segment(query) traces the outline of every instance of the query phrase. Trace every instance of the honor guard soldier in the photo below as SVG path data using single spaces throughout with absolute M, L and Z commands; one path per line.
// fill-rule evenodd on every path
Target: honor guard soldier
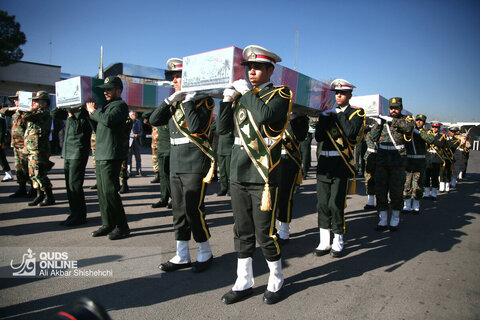
M 307 136 L 300 144 L 300 150 L 302 158 L 302 177 L 304 181 L 307 178 L 309 169 L 310 169 L 311 163 L 311 145 L 313 137 L 314 129 L 309 126 Z
M 365 179 L 365 184 L 367 196 L 367 203 L 364 207 L 364 210 L 371 210 L 375 209 L 375 170 L 376 164 L 377 146 L 376 142 L 372 139 L 371 130 L 375 123 L 371 118 L 367 118 L 368 121 L 365 130 L 365 142 L 367 146 L 367 149 L 364 156 L 365 160 L 365 171 L 364 175 Z
M 87 223 L 87 210 L 83 187 L 86 166 L 88 161 L 92 126 L 88 112 L 83 106 L 80 107 L 66 109 L 62 108 L 54 108 L 50 113 L 53 119 L 66 120 L 65 131 L 65 136 L 62 148 L 62 157 L 64 160 L 64 171 L 67 196 L 69 202 L 70 214 L 65 221 L 60 224 L 67 227 L 71 227 Z
M 427 133 L 424 129 L 426 118 L 424 114 L 418 114 L 415 119 L 415 127 L 411 137 L 405 134 L 404 136 L 407 154 L 406 175 L 406 181 L 404 187 L 404 203 L 403 212 L 408 213 L 419 214 L 420 208 L 420 201 L 423 197 L 425 176 L 427 144 L 431 144 L 434 142 L 435 138 Z
M 330 90 L 334 91 L 337 107 L 322 112 L 316 125 L 315 138 L 318 142 L 317 151 L 317 199 L 318 221 L 320 237 L 320 242 L 314 253 L 317 257 L 330 253 L 332 257 L 342 257 L 344 246 L 345 220 L 344 211 L 346 207 L 347 190 L 349 178 L 353 178 L 350 193 L 355 193 L 354 188 L 355 181 L 354 158 L 353 149 L 363 138 L 365 123 L 365 111 L 361 108 L 354 107 L 348 104 L 355 86 L 343 79 L 335 79 L 330 85 Z M 331 243 L 331 231 L 333 235 L 333 243 Z
M 302 183 L 302 156 L 300 150 L 300 143 L 305 140 L 308 133 L 309 125 L 309 120 L 307 116 L 303 115 L 292 114 L 288 125 L 283 135 L 280 166 L 280 181 L 276 214 L 280 224 L 278 235 L 278 240 L 280 244 L 287 244 L 290 234 L 290 223 L 292 218 L 293 202 L 293 197 L 296 187 Z
M 48 110 L 50 103 L 49 94 L 44 91 L 39 91 L 33 99 L 33 105 L 30 111 L 25 112 L 24 119 L 27 123 L 27 127 L 25 131 L 25 137 L 24 153 L 28 155 L 28 166 L 30 178 L 33 182 L 33 186 L 37 191 L 37 197 L 27 205 L 31 206 L 37 206 L 35 205 L 46 206 L 53 205 L 55 202 L 52 191 L 52 185 L 47 175 L 49 168 L 50 146 L 49 138 L 52 120 Z
M 404 135 L 411 135 L 415 125 L 413 116 L 405 117 L 401 112 L 403 108 L 402 98 L 395 97 L 389 100 L 390 116 L 381 116 L 378 122 L 372 129 L 372 139 L 377 142 L 378 146 L 375 174 L 375 191 L 377 203 L 377 210 L 379 213 L 379 222 L 377 226 L 377 231 L 383 231 L 389 228 L 392 231 L 397 231 L 400 220 L 400 212 L 403 207 L 403 190 L 406 178 L 405 170 L 406 160 L 406 153 Z M 390 195 L 392 212 L 390 222 L 388 224 L 388 207 L 389 209 L 388 197 L 389 193 Z
M 94 102 L 87 102 L 87 111 L 89 112 L 96 134 L 96 144 L 95 155 L 97 188 L 102 224 L 100 228 L 92 233 L 92 237 L 108 236 L 110 240 L 115 240 L 124 238 L 129 236 L 130 231 L 122 202 L 119 193 L 120 188 L 119 179 L 122 162 L 126 160 L 128 144 L 126 132 L 126 123 L 128 116 L 128 106 L 121 98 L 123 87 L 121 79 L 115 76 L 109 76 L 104 80 L 104 84 L 97 87 L 104 89 L 104 93 L 107 103 L 101 110 L 96 110 Z
M 443 149 L 443 165 L 441 166 L 439 175 L 440 177 L 440 181 L 439 192 L 450 192 L 450 183 L 451 181 L 455 158 L 454 159 L 454 154 L 456 150 L 460 144 L 460 142 L 455 136 L 455 127 L 449 127 L 445 135 L 446 143 Z
M 258 241 L 268 265 L 270 272 L 268 283 L 263 299 L 264 303 L 273 304 L 281 300 L 281 289 L 284 281 L 280 250 L 275 227 L 275 209 L 277 204 L 279 176 L 278 165 L 280 161 L 283 134 L 289 120 L 292 93 L 286 86 L 274 87 L 270 80 L 276 64 L 282 60 L 274 53 L 257 45 L 249 45 L 242 51 L 248 80 L 241 79 L 233 82 L 233 87 L 225 90 L 218 117 L 217 127 L 219 135 L 234 131 L 235 140 L 232 151 L 230 188 L 234 221 L 234 245 L 238 255 L 237 266 L 237 277 L 233 288 L 220 299 L 226 304 L 235 303 L 252 294 L 254 284 L 252 258 Z
M 425 192 L 424 199 L 430 199 L 436 201 L 438 192 L 439 184 L 439 177 L 440 167 L 444 164 L 443 155 L 443 149 L 446 143 L 445 136 L 439 133 L 440 128 L 441 124 L 437 122 L 431 122 L 431 129 L 427 133 L 433 137 L 434 141 L 432 144 L 428 145 L 428 149 L 426 153 L 426 161 L 425 180 L 424 184 L 425 188 Z
M 451 176 L 450 185 L 451 188 L 456 188 L 457 178 L 460 172 L 464 171 L 465 164 L 463 160 L 463 154 L 465 143 L 465 137 L 462 137 L 460 133 L 460 129 L 457 127 L 453 127 L 452 130 L 455 139 L 459 142 L 457 147 L 454 151 L 454 156 L 453 154 L 454 161 L 453 168 Z
M 26 127 L 26 122 L 23 118 L 24 112 L 19 109 L 19 91 L 13 96 L 9 96 L 9 98 L 15 105 L 11 107 L 7 107 L 0 109 L 0 115 L 11 117 L 12 121 L 11 126 L 11 147 L 13 148 L 14 156 L 14 163 L 17 182 L 19 186 L 15 192 L 9 196 L 10 198 L 25 197 L 33 197 L 35 193 L 33 187 L 27 192 L 26 184 L 31 181 L 28 174 L 28 163 L 27 156 L 24 152 L 24 135 Z
M 181 92 L 182 72 L 182 59 L 172 58 L 167 61 L 168 72 L 173 79 L 175 92 L 160 105 L 150 116 L 150 123 L 155 126 L 163 126 L 168 124 L 170 136 L 170 180 L 172 203 L 173 224 L 175 231 L 175 239 L 177 243 L 176 255 L 166 263 L 162 263 L 159 268 L 166 272 L 192 267 L 192 271 L 197 273 L 205 270 L 212 264 L 213 256 L 209 243 L 210 234 L 208 226 L 205 220 L 205 205 L 204 200 L 207 184 L 211 181 L 214 165 L 214 154 L 208 139 L 213 114 L 214 102 L 211 97 L 203 96 L 196 92 Z M 189 250 L 189 244 L 192 234 L 199 247 L 196 261 L 192 266 Z

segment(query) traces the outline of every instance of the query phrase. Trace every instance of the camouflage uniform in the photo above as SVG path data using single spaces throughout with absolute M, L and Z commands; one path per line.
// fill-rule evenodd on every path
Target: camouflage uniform
M 96 133 L 94 132 L 92 132 L 90 141 L 91 143 L 92 158 L 93 162 L 93 167 L 95 170 L 95 159 L 96 141 Z
M 2 108 L 0 111 L 1 114 L 12 118 L 11 137 L 11 146 L 14 152 L 14 158 L 17 181 L 19 185 L 24 185 L 30 181 L 28 173 L 28 161 L 27 156 L 24 152 L 24 136 L 27 125 L 26 121 L 24 119 L 24 112 L 19 110 L 15 111 L 10 108 Z
M 365 159 L 365 174 L 364 172 L 365 179 L 365 183 L 366 191 L 367 195 L 375 195 L 375 169 L 376 165 L 377 149 L 376 142 L 372 140 L 371 131 L 372 130 L 368 130 L 368 132 L 365 137 L 365 141 L 367 145 L 367 150 L 364 157 Z
M 377 203 L 376 207 L 379 212 L 388 210 L 388 193 L 390 195 L 392 210 L 402 210 L 403 206 L 403 192 L 406 176 L 405 172 L 406 158 L 406 150 L 404 146 L 404 134 L 412 131 L 414 127 L 414 123 L 413 118 L 401 116 L 398 118 L 393 118 L 391 124 L 383 121 L 381 124 L 376 124 L 372 129 L 371 133 L 373 140 L 378 143 L 378 147 L 375 172 L 375 192 Z M 391 139 L 387 128 L 389 128 L 394 141 Z
M 51 128 L 51 123 L 52 119 L 48 110 L 40 108 L 32 112 L 25 112 L 24 119 L 27 123 L 27 126 L 24 137 L 25 141 L 24 146 L 24 153 L 28 155 L 28 168 L 30 177 L 33 183 L 33 188 L 45 191 L 51 190 L 52 185 L 47 175 L 50 152 L 49 136 Z
M 419 200 L 423 198 L 425 174 L 426 162 L 425 158 L 427 146 L 427 143 L 432 144 L 436 138 L 423 129 L 419 129 L 419 133 L 413 133 L 410 139 L 406 141 L 407 158 L 406 173 L 406 180 L 404 186 L 404 199 L 409 199 L 413 197 L 415 200 Z
M 158 133 L 158 127 L 154 126 L 152 126 L 152 141 L 151 145 L 152 153 L 152 160 L 154 173 L 157 174 L 159 171 L 158 156 L 157 158 L 158 148 L 158 144 L 159 140 Z

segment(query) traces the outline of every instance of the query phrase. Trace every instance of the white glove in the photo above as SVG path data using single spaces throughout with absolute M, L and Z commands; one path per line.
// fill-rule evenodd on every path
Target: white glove
M 192 101 L 196 99 L 197 99 L 197 92 L 193 91 L 194 92 L 190 92 L 186 93 L 184 102 Z
M 174 102 L 183 100 L 183 99 L 185 96 L 185 92 L 179 91 L 175 91 L 171 96 L 166 99 L 165 100 L 166 103 L 170 105 L 171 104 Z
M 247 81 L 243 79 L 240 79 L 233 82 L 232 85 L 235 89 L 237 91 L 243 95 L 244 94 L 250 90 L 250 87 Z
M 380 125 L 381 123 L 381 119 L 376 117 L 375 117 L 370 118 L 376 122 L 376 123 Z
M 236 93 L 236 90 L 232 88 L 226 88 L 223 92 L 223 97 L 224 95 L 223 102 L 228 102 L 233 101 L 233 98 Z
M 414 131 L 416 134 L 420 134 L 420 131 L 416 128 L 414 128 Z
M 391 122 L 393 118 L 389 116 L 385 116 L 382 115 L 378 116 L 382 119 L 383 119 L 388 122 Z

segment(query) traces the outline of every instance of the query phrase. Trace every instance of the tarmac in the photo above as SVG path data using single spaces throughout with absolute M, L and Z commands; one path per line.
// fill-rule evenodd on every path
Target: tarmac
M 212 266 L 203 273 L 196 274 L 187 269 L 165 274 L 157 268 L 159 264 L 168 260 L 175 254 L 175 242 L 170 208 L 152 209 L 151 204 L 159 200 L 159 185 L 149 183 L 153 178 L 151 156 L 145 148 L 142 158 L 143 169 L 148 175 L 129 178 L 130 192 L 121 196 L 132 233 L 128 239 L 112 241 L 105 237 L 93 238 L 90 234 L 101 225 L 96 191 L 88 188 L 96 182 L 90 157 L 85 181 L 88 221 L 86 225 L 70 228 L 59 225 L 69 212 L 63 173 L 63 160 L 57 155 L 50 158 L 56 164 L 49 174 L 54 187 L 55 205 L 47 207 L 29 207 L 25 198 L 13 199 L 7 197 L 17 189 L 16 181 L 0 183 L 0 319 L 53 319 L 59 310 L 72 310 L 73 302 L 80 297 L 89 297 L 104 307 L 112 319 L 419 319 L 480 319 L 480 179 L 480 152 L 472 150 L 465 179 L 447 194 L 439 194 L 438 201 L 422 200 L 420 215 L 402 214 L 399 231 L 378 232 L 374 230 L 378 220 L 376 212 L 363 210 L 366 200 L 363 178 L 357 180 L 357 195 L 348 196 L 346 215 L 345 255 L 341 258 L 317 257 L 312 254 L 319 241 L 316 209 L 315 162 L 294 200 L 291 241 L 282 248 L 283 271 L 285 278 L 283 300 L 274 305 L 265 305 L 262 300 L 268 280 L 268 268 L 259 247 L 255 253 L 253 266 L 255 277 L 254 293 L 251 297 L 233 305 L 224 305 L 220 299 L 232 286 L 236 278 L 236 257 L 233 244 L 233 220 L 229 196 L 214 196 L 220 187 L 215 180 L 208 186 L 206 198 L 206 219 L 212 235 L 210 241 L 214 257 Z M 198 247 L 192 239 L 190 243 L 191 258 L 195 261 Z M 32 264 L 24 263 L 24 258 L 29 258 Z M 9 155 L 9 163 L 13 165 L 13 157 Z

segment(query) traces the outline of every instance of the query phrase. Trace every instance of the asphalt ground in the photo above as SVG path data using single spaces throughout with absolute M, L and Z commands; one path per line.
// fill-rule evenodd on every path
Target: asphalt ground
M 260 250 L 254 256 L 255 283 L 253 296 L 237 304 L 225 305 L 219 300 L 232 286 L 236 277 L 236 256 L 233 246 L 233 220 L 229 198 L 214 196 L 220 187 L 215 181 L 207 188 L 206 203 L 207 220 L 212 236 L 210 241 L 214 256 L 213 265 L 205 273 L 195 274 L 188 269 L 166 274 L 158 269 L 159 264 L 168 260 L 176 253 L 170 209 L 152 209 L 150 205 L 159 199 L 159 185 L 148 183 L 153 177 L 151 158 L 146 149 L 142 157 L 143 167 L 148 176 L 129 178 L 130 192 L 121 196 L 132 233 L 128 239 L 112 241 L 105 237 L 94 238 L 89 234 L 101 225 L 96 191 L 88 189 L 96 182 L 91 160 L 88 164 L 85 185 L 88 214 L 88 224 L 72 228 L 61 227 L 58 223 L 67 217 L 68 209 L 63 172 L 63 161 L 58 155 L 50 158 L 56 163 L 49 176 L 54 186 L 56 205 L 48 207 L 27 207 L 27 199 L 11 199 L 7 197 L 17 188 L 16 182 L 0 183 L 0 319 L 52 319 L 59 310 L 71 310 L 73 302 L 80 297 L 89 297 L 101 304 L 113 319 L 393 319 L 480 319 L 480 221 L 480 152 L 471 152 L 466 178 L 448 194 L 440 194 L 437 202 L 422 200 L 421 215 L 402 215 L 398 232 L 376 232 L 377 216 L 375 212 L 362 210 L 366 200 L 362 178 L 357 185 L 357 195 L 349 196 L 346 214 L 345 256 L 336 260 L 330 256 L 316 257 L 311 253 L 319 242 L 316 207 L 314 166 L 295 197 L 291 239 L 282 249 L 283 271 L 285 276 L 284 299 L 276 305 L 264 305 L 262 299 L 268 280 L 268 268 Z M 29 248 L 35 261 L 35 276 L 14 276 Z M 198 250 L 196 242 L 190 241 L 190 253 L 194 262 Z

